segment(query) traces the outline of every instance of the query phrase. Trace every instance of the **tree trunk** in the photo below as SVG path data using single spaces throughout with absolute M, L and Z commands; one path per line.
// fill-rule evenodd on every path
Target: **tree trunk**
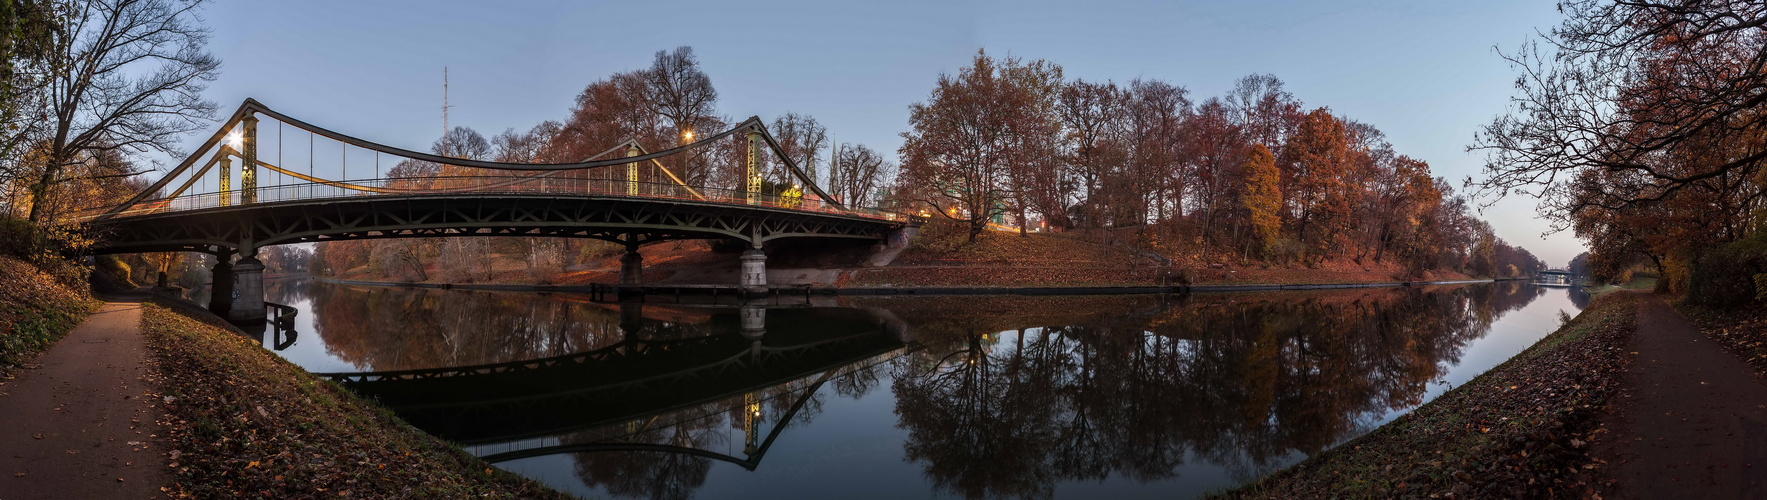
M 30 200 L 31 204 L 28 219 L 33 224 L 39 223 L 41 219 L 45 214 L 41 208 L 44 204 L 48 189 L 55 173 L 46 166 L 46 170 L 38 182 L 32 185 L 30 191 Z

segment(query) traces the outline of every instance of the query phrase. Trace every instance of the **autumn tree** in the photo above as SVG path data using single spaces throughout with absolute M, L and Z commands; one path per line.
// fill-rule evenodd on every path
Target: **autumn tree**
M 570 161 L 557 156 L 550 146 L 562 127 L 559 122 L 545 121 L 524 132 L 517 132 L 511 128 L 489 140 L 493 151 L 492 157 L 498 162 L 523 163 L 541 163 Z M 530 272 L 539 273 L 544 269 L 562 267 L 570 254 L 567 239 L 552 237 L 501 238 L 512 252 L 524 258 Z
M 1183 195 L 1190 182 L 1190 172 L 1180 167 L 1184 137 L 1183 122 L 1192 110 L 1187 89 L 1160 80 L 1136 78 L 1127 85 L 1128 98 L 1122 122 L 1118 129 L 1119 141 L 1127 151 L 1127 161 L 1112 172 L 1110 186 L 1113 226 L 1141 226 L 1164 218 L 1170 205 L 1174 213 L 1182 211 Z
M 560 163 L 573 161 L 554 156 L 550 146 L 554 138 L 564 126 L 557 121 L 545 121 L 524 132 L 518 132 L 511 128 L 491 138 L 490 145 L 494 152 L 492 156 L 496 161 L 514 163 Z
M 1305 114 L 1301 110 L 1301 103 L 1290 93 L 1285 90 L 1285 85 L 1279 78 L 1269 74 L 1253 74 L 1242 78 L 1236 82 L 1235 87 L 1227 93 L 1226 102 L 1236 113 L 1237 122 L 1244 131 L 1249 142 L 1280 148 L 1271 152 L 1279 157 L 1283 155 L 1280 146 L 1286 144 L 1288 136 L 1298 128 Z
M 837 152 L 838 161 L 831 172 L 832 183 L 829 187 L 829 193 L 845 204 L 852 206 L 868 206 L 874 203 L 873 195 L 878 188 L 885 186 L 885 182 L 894 173 L 895 165 L 884 159 L 882 155 L 863 145 L 849 144 L 841 147 Z
M 1285 156 L 1279 164 L 1285 168 L 1285 183 L 1288 187 L 1288 204 L 1298 226 L 1297 235 L 1302 242 L 1308 242 L 1308 227 L 1314 225 L 1319 236 L 1311 240 L 1320 245 L 1330 245 L 1347 227 L 1353 206 L 1354 186 L 1348 183 L 1354 160 L 1343 122 L 1334 117 L 1323 107 L 1308 114 L 1284 147 Z
M 576 161 L 582 161 L 625 140 L 635 139 L 650 147 L 672 146 L 671 134 L 664 130 L 661 115 L 652 112 L 648 78 L 645 71 L 619 72 L 606 79 L 591 83 L 576 97 L 575 105 L 553 139 L 551 147 L 560 157 Z
M 1211 234 L 1218 222 L 1234 215 L 1235 201 L 1246 210 L 1255 240 L 1264 242 L 1259 246 L 1267 249 L 1277 235 L 1279 221 L 1261 221 L 1266 203 L 1275 203 L 1267 215 L 1276 217 L 1281 200 L 1279 183 L 1273 157 L 1268 161 L 1269 172 L 1248 170 L 1255 168 L 1264 168 L 1261 158 L 1272 154 L 1263 146 L 1246 144 L 1242 127 L 1234 121 L 1228 105 L 1219 99 L 1212 98 L 1203 103 L 1185 124 L 1185 164 L 1192 180 L 1189 186 L 1196 196 L 1197 210 L 1202 220 L 1203 257 L 1207 258 Z M 1235 200 L 1236 192 L 1241 199 Z
M 1100 211 L 1097 194 L 1109 164 L 1109 138 L 1126 107 L 1127 95 L 1113 83 L 1095 83 L 1077 79 L 1063 86 L 1058 114 L 1065 128 L 1066 136 L 1065 149 L 1070 157 L 1070 173 L 1076 181 L 1071 184 L 1078 201 L 1077 218 L 1089 225 L 1097 225 Z
M 1275 244 L 1281 228 L 1281 219 L 1279 214 L 1281 207 L 1280 173 L 1275 164 L 1275 158 L 1267 148 L 1260 144 L 1254 144 L 1250 149 L 1241 168 L 1244 180 L 1240 198 L 1241 208 L 1245 211 L 1253 242 L 1265 252 Z
M 779 143 L 784 154 L 803 169 L 806 176 L 813 180 L 820 178 L 816 160 L 822 151 L 830 147 L 827 129 L 811 116 L 788 112 L 774 119 L 769 131 Z M 775 178 L 787 178 L 782 162 L 774 174 Z
M 60 32 L 46 60 L 41 100 L 42 109 L 28 115 L 42 122 L 24 129 L 41 132 L 46 154 L 29 191 L 33 202 L 47 196 L 52 188 L 75 178 L 66 175 L 68 167 L 87 161 L 100 151 L 118 151 L 128 155 L 150 151 L 176 155 L 177 142 L 183 134 L 206 126 L 217 105 L 200 97 L 205 85 L 217 77 L 221 62 L 204 50 L 210 33 L 196 13 L 202 2 L 169 0 L 72 0 L 59 6 Z M 33 205 L 28 218 L 36 222 L 48 215 Z
M 701 69 L 691 47 L 682 45 L 671 51 L 658 51 L 650 68 L 643 73 L 646 82 L 645 99 L 654 112 L 668 119 L 673 129 L 674 136 L 685 142 L 690 140 L 688 135 L 712 131 L 716 113 L 715 108 L 718 95 L 709 78 Z M 678 166 L 685 181 L 693 185 L 705 185 L 707 174 L 703 160 L 696 154 L 680 156 Z
M 1007 189 L 1011 196 L 1009 210 L 1017 220 L 1015 224 L 1021 237 L 1027 235 L 1030 208 L 1035 184 L 1045 179 L 1045 171 L 1058 159 L 1061 124 L 1057 116 L 1058 100 L 1063 84 L 1062 67 L 1040 60 L 1016 64 L 1010 59 L 1000 70 L 1000 77 L 1015 98 L 1015 107 L 1008 116 L 1008 135 L 1006 149 L 1007 175 Z
M 1702 181 L 1718 180 L 1723 190 L 1759 189 L 1745 186 L 1767 159 L 1767 120 L 1760 119 L 1767 111 L 1767 3 L 1728 1 L 1694 2 L 1610 2 L 1602 0 L 1572 0 L 1559 3 L 1566 20 L 1546 35 L 1502 56 L 1521 70 L 1511 110 L 1480 130 L 1469 149 L 1487 152 L 1483 179 L 1467 181 L 1481 193 L 1502 196 L 1514 193 L 1540 197 L 1539 212 L 1559 229 L 1568 229 L 1587 210 L 1621 210 L 1630 205 L 1661 200 Z M 1602 190 L 1579 190 L 1580 172 L 1594 170 L 1612 173 Z M 1730 149 L 1716 155 L 1702 155 L 1696 150 L 1721 143 Z
M 56 43 L 55 33 L 60 27 L 56 21 L 52 3 L 36 1 L 0 2 L 0 130 L 5 130 L 0 135 L 0 185 L 12 187 L 21 179 L 30 180 L 26 172 L 21 171 L 20 153 L 42 138 L 46 121 L 32 114 L 41 106 L 41 92 L 49 79 L 45 78 Z M 7 199 L 7 208 L 17 205 Z
M 901 151 L 904 185 L 918 188 L 907 196 L 941 216 L 967 225 L 972 242 L 995 216 L 1006 213 L 1016 197 L 1012 190 L 1011 170 L 1022 143 L 1015 140 L 1026 124 L 1038 121 L 1022 114 L 1042 108 L 1029 104 L 1037 99 L 1036 91 L 1010 75 L 1039 65 L 1059 73 L 1059 68 L 1043 61 L 1027 62 L 1012 56 L 997 61 L 981 51 L 957 76 L 942 73 L 928 101 L 910 105 L 910 131 L 902 134 L 904 141 Z

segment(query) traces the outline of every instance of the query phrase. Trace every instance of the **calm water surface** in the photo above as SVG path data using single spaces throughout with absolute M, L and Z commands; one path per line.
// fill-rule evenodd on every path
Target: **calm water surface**
M 1360 435 L 1504 361 L 1558 326 L 1559 311 L 1575 315 L 1588 301 L 1581 292 L 1511 283 L 1450 287 L 1177 296 L 828 298 L 783 300 L 771 307 L 597 304 L 582 295 L 365 287 L 276 279 L 267 284 L 267 299 L 300 309 L 293 332 L 267 331 L 265 346 L 314 373 L 350 373 L 343 385 L 384 403 L 411 423 L 514 472 L 586 498 L 1175 498 L 1233 487 Z

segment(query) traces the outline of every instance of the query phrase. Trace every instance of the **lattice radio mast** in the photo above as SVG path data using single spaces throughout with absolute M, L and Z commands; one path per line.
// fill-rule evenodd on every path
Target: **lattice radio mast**
M 448 101 L 448 69 L 445 65 L 444 70 L 444 96 L 442 108 L 443 128 L 443 133 L 441 141 L 443 153 L 447 151 L 447 144 L 449 128 L 448 110 L 451 106 Z

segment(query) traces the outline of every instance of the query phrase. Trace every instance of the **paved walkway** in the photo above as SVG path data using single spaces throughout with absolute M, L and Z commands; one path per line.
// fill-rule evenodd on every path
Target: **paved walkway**
M 0 388 L 0 499 L 81 498 L 143 499 L 162 495 L 160 488 L 172 482 L 163 458 L 157 422 L 164 413 L 151 405 L 150 355 L 140 332 L 141 304 L 132 302 L 109 302 L 36 360 L 37 366 L 20 372 Z
M 1617 480 L 1616 493 L 1625 498 L 1767 499 L 1767 382 L 1763 382 L 1746 363 L 1708 338 L 1655 295 L 1642 296 L 1633 348 L 1637 352 L 1615 403 L 1604 418 L 1610 432 L 1597 446 L 1595 455 L 1609 461 L 1609 473 Z

